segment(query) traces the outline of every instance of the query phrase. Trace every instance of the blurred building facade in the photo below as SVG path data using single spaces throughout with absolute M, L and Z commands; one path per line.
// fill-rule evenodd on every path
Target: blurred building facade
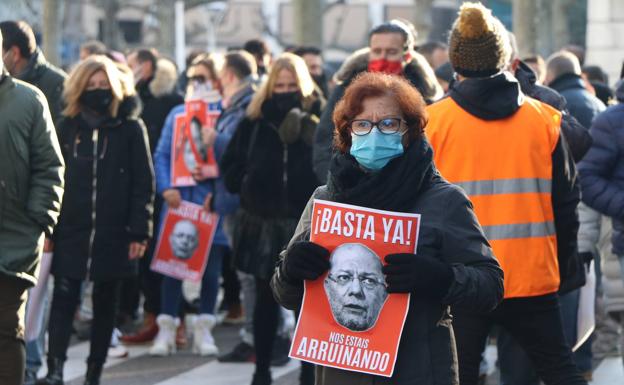
M 624 54 L 624 16 L 624 0 L 589 0 L 588 5 L 588 20 L 586 41 L 587 47 L 586 64 L 591 64 L 600 65 L 609 76 L 610 85 L 612 85 L 619 80 L 623 66 Z

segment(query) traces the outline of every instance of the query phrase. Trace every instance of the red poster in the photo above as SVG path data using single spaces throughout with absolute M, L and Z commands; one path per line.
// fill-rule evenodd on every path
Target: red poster
M 192 100 L 185 103 L 185 112 L 175 117 L 172 145 L 172 162 L 171 183 L 172 187 L 191 186 L 196 185 L 196 181 L 192 176 L 192 171 L 199 167 L 204 178 L 218 178 L 219 172 L 213 147 L 207 147 L 203 141 L 203 128 L 210 130 L 216 129 L 216 122 L 220 114 L 219 110 L 209 110 L 207 104 L 201 100 Z
M 151 265 L 151 270 L 182 280 L 191 280 L 197 282 L 201 280 L 207 263 L 210 250 L 219 219 L 217 214 L 205 211 L 202 206 L 190 202 L 182 201 L 181 205 L 176 209 L 169 208 L 162 223 L 154 258 Z
M 310 241 L 323 246 L 331 252 L 331 269 L 316 281 L 305 281 L 303 303 L 289 356 L 321 365 L 347 370 L 389 377 L 393 372 L 402 331 L 409 307 L 409 294 L 387 294 L 382 268 L 385 256 L 392 253 L 415 253 L 417 245 L 420 215 L 384 211 L 320 200 L 314 201 Z

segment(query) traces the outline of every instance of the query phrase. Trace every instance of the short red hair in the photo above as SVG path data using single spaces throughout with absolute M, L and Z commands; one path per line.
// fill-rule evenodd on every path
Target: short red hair
M 422 96 L 404 77 L 379 73 L 366 72 L 356 77 L 354 81 L 347 87 L 344 95 L 335 108 L 333 115 L 333 121 L 335 126 L 334 139 L 334 145 L 341 153 L 347 153 L 351 145 L 351 135 L 349 124 L 355 117 L 363 111 L 362 103 L 365 99 L 373 97 L 390 96 L 396 101 L 403 115 L 403 119 L 407 122 L 408 129 L 404 137 L 403 143 L 406 147 L 422 138 L 427 121 L 426 105 Z

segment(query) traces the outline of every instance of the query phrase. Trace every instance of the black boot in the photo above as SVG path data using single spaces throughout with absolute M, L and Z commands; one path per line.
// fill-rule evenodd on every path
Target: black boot
M 272 380 L 270 371 L 256 371 L 253 376 L 251 385 L 270 385 L 272 384 Z
M 87 368 L 84 385 L 100 385 L 100 378 L 102 373 L 103 363 L 88 363 Z
M 37 385 L 63 385 L 63 372 L 64 360 L 62 359 L 52 357 L 48 357 L 47 361 L 48 369 L 47 376 L 41 379 L 36 382 Z

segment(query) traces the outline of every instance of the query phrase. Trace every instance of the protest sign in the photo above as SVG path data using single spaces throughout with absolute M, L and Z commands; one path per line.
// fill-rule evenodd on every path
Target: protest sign
M 193 186 L 197 183 L 191 174 L 198 166 L 204 178 L 216 178 L 219 174 L 213 146 L 207 147 L 203 140 L 203 130 L 215 129 L 217 120 L 221 111 L 209 109 L 207 103 L 201 100 L 193 100 L 185 102 L 185 113 L 175 116 L 171 155 L 172 157 L 171 187 Z
M 330 250 L 331 269 L 315 281 L 305 281 L 302 307 L 290 352 L 291 357 L 325 366 L 390 377 L 393 372 L 402 331 L 409 307 L 409 294 L 387 294 L 382 268 L 385 256 L 394 253 L 415 253 L 417 245 L 420 215 L 384 211 L 320 200 L 315 200 L 312 215 L 310 240 Z
M 162 224 L 151 269 L 168 276 L 182 280 L 201 281 L 207 262 L 219 219 L 218 215 L 207 211 L 201 206 L 190 202 L 182 201 L 177 209 L 168 208 Z

